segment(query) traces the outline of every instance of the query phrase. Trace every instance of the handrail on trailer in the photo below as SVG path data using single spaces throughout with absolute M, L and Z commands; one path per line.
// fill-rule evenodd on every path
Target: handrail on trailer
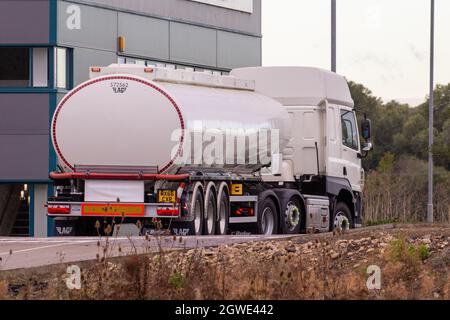
M 126 173 L 128 174 L 112 173 L 97 173 L 77 172 L 63 173 L 55 172 L 51 172 L 49 177 L 53 180 L 71 180 L 69 179 L 78 180 L 126 180 L 149 181 L 156 181 L 160 180 L 173 181 L 182 181 L 187 179 L 191 176 L 188 174 L 177 174 L 173 175 L 165 174 L 134 174 Z

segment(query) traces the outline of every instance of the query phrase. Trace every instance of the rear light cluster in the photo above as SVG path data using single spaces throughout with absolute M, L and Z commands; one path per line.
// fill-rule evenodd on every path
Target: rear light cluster
M 235 211 L 235 215 L 238 216 L 254 216 L 254 209 L 252 208 L 239 208 Z
M 179 214 L 179 210 L 178 208 L 168 209 L 170 208 L 167 208 L 163 209 L 157 209 L 157 215 L 163 217 L 177 217 Z
M 48 205 L 47 210 L 49 214 L 70 214 L 70 205 Z

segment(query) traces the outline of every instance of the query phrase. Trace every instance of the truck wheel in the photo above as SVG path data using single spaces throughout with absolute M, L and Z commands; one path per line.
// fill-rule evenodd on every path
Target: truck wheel
M 297 197 L 292 197 L 287 203 L 282 217 L 283 221 L 283 227 L 282 225 L 283 234 L 299 234 L 302 226 L 304 223 L 304 215 L 303 215 L 300 202 Z
M 190 224 L 190 229 L 193 230 L 193 234 L 199 236 L 197 235 L 202 235 L 203 231 L 204 221 L 204 207 L 203 194 L 202 190 L 199 186 L 198 188 L 194 189 L 194 193 L 191 208 L 194 218 L 194 219 Z
M 212 182 L 207 185 L 205 200 L 205 235 L 215 235 L 215 231 L 217 219 L 217 206 L 215 186 Z
M 219 235 L 226 235 L 228 234 L 229 222 L 229 198 L 226 191 L 222 190 L 219 195 L 218 204 L 218 209 L 217 211 L 218 215 L 218 219 L 216 227 L 216 234 Z
M 351 212 L 348 206 L 343 202 L 338 202 L 336 206 L 334 216 L 332 220 L 332 224 L 333 230 L 340 230 L 345 231 L 350 229 L 353 225 L 352 217 Z
M 277 215 L 278 217 L 276 206 L 273 200 L 267 197 L 262 203 L 259 208 L 258 213 L 258 218 L 257 223 L 258 233 L 268 236 L 276 234 L 278 227 L 278 222 Z

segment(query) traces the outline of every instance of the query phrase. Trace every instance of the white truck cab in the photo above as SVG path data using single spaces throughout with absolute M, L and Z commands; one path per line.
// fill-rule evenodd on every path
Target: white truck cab
M 322 69 L 305 67 L 269 67 L 259 68 L 234 69 L 231 74 L 237 77 L 245 79 L 251 79 L 255 81 L 257 91 L 278 101 L 288 110 L 291 118 L 292 139 L 288 147 L 283 151 L 284 165 L 285 170 L 281 180 L 286 181 L 298 179 L 303 176 L 308 176 L 320 175 L 339 178 L 348 180 L 353 191 L 362 193 L 364 172 L 361 163 L 361 148 L 360 135 L 352 98 L 345 78 L 334 73 Z M 265 179 L 274 181 L 274 177 Z

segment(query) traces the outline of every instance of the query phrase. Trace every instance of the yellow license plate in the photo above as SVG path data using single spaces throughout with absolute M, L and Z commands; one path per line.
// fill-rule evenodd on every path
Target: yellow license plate
M 174 190 L 159 190 L 158 193 L 158 202 L 161 203 L 176 203 L 176 191 Z
M 126 205 L 118 204 L 82 204 L 82 215 L 87 216 L 102 216 L 119 217 L 123 216 L 134 217 L 143 217 L 145 214 L 145 206 L 142 204 L 130 204 Z

